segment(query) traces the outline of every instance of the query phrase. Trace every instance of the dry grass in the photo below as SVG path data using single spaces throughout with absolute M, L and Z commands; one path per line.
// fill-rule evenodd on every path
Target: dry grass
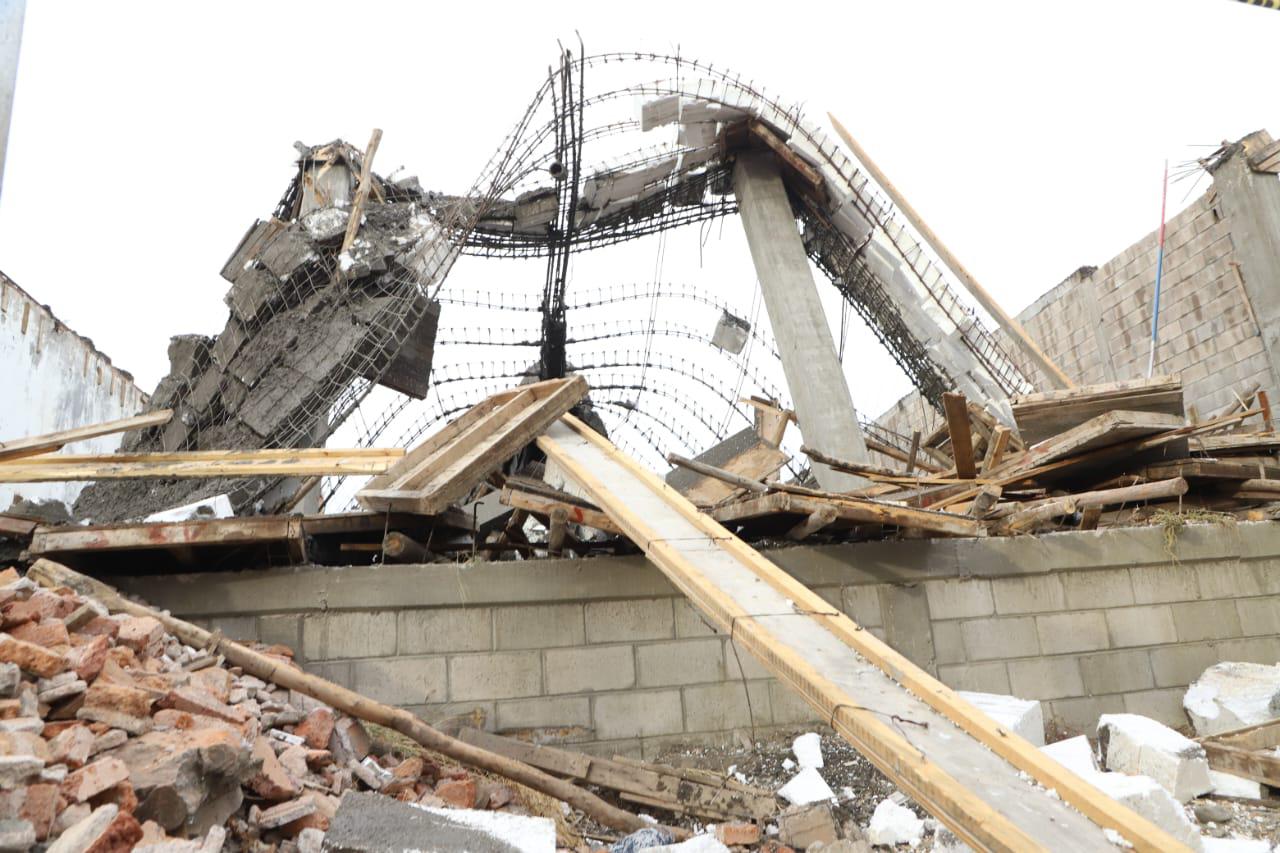
M 1234 527 L 1238 521 L 1234 515 L 1197 508 L 1185 508 L 1179 511 L 1162 509 L 1155 512 L 1150 519 L 1150 524 L 1162 527 L 1165 551 L 1172 562 L 1177 563 L 1178 559 L 1175 551 L 1177 539 L 1184 528 L 1193 523 L 1208 523 Z

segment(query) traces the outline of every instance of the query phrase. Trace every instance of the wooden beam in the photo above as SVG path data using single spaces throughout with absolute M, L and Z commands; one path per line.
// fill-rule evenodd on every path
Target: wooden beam
M 736 641 L 805 698 L 814 708 L 904 791 L 976 849 L 1112 849 L 1100 828 L 1112 829 L 1140 851 L 1185 850 L 1184 846 L 987 716 L 759 554 L 575 418 L 566 417 L 538 439 L 539 447 L 601 506 L 710 621 L 726 631 L 733 625 Z M 867 706 L 891 695 L 920 709 L 900 722 Z M 817 666 L 807 657 L 828 641 L 826 631 L 853 653 L 847 660 L 834 655 Z M 854 698 L 841 685 L 852 666 L 859 674 L 864 663 L 871 665 Z M 871 681 L 875 669 L 905 690 L 903 694 L 877 691 Z M 715 581 L 700 569 L 698 553 L 722 556 Z M 917 727 L 929 712 L 955 723 L 957 734 L 944 730 L 945 722 Z M 979 765 L 992 771 L 966 785 L 951 774 L 972 774 Z M 1013 778 L 987 764 L 994 755 L 1013 766 Z M 937 733 L 944 733 L 952 753 L 937 750 Z M 1064 835 L 1054 841 L 1033 836 L 1035 832 Z M 1077 811 L 1059 811 L 1057 797 Z M 1014 782 L 1020 770 L 1032 784 Z M 976 753 L 969 748 L 968 737 L 980 742 Z M 1003 786 L 1013 801 L 993 792 Z M 631 508 L 644 500 L 645 512 Z M 747 604 L 740 597 L 745 594 L 756 596 Z M 798 639 L 802 625 L 808 639 Z M 801 655 L 796 644 L 811 651 Z
M 801 541 L 825 528 L 837 520 L 840 516 L 838 508 L 834 506 L 823 506 L 815 509 L 802 521 L 789 530 L 785 535 L 787 539 L 794 541 Z
M 0 464 L 0 483 L 19 483 L 85 481 L 110 479 L 161 478 L 241 478 L 265 476 L 301 477 L 311 475 L 380 474 L 387 471 L 394 462 L 394 457 L 365 457 L 301 458 L 273 456 L 261 461 L 251 458 L 235 461 L 207 460 L 112 463 L 107 456 L 101 462 L 41 463 L 13 462 Z
M 918 463 L 918 454 L 920 449 L 921 435 L 920 429 L 913 430 L 910 449 L 906 461 L 905 472 L 910 475 Z
M 861 475 L 872 475 L 896 479 L 903 479 L 903 474 L 895 469 L 847 460 L 834 457 L 803 444 L 799 451 L 813 460 L 843 472 Z
M 1042 464 L 1123 443 L 1129 440 L 1167 432 L 1184 426 L 1186 422 L 1183 416 L 1149 412 L 1111 411 L 1094 417 L 1032 447 L 1027 451 L 1029 460 Z
M 996 468 L 1001 464 L 1005 452 L 1008 446 L 1012 432 L 1009 428 L 1002 425 L 995 428 L 980 470 L 984 475 Z
M 956 467 L 957 476 L 962 479 L 975 479 L 976 473 L 972 441 L 972 435 L 966 398 L 961 394 L 946 392 L 943 396 L 944 411 L 946 418 L 946 423 L 951 442 L 952 454 Z
M 1012 410 L 1023 442 L 1029 446 L 1062 432 L 1101 414 L 1114 410 L 1154 412 L 1184 417 L 1182 382 L 1175 376 L 1161 376 L 1152 378 L 1091 385 L 1073 389 L 1042 392 L 1018 396 L 1011 400 Z
M 1259 390 L 1256 394 L 1256 402 L 1257 406 L 1262 412 L 1262 420 L 1264 431 L 1268 432 L 1272 432 L 1274 428 L 1269 400 L 1265 390 Z
M 765 493 L 769 491 L 769 487 L 763 483 L 704 463 L 689 459 L 674 453 L 668 453 L 667 460 L 670 464 L 685 468 L 701 475 L 713 478 L 756 493 Z
M 0 461 L 15 459 L 35 454 L 58 450 L 67 444 L 125 431 L 163 425 L 169 422 L 173 414 L 172 410 L 165 409 L 131 417 L 63 431 L 0 442 Z
M 566 514 L 566 520 L 576 524 L 583 525 L 614 534 L 620 534 L 621 530 L 602 512 L 507 486 L 503 490 L 499 499 L 502 504 L 531 512 L 549 521 L 556 510 L 563 509 Z
M 214 463 L 263 462 L 291 462 L 299 460 L 321 461 L 362 459 L 395 461 L 405 455 L 404 448 L 264 448 L 249 450 L 219 450 L 93 454 L 47 454 L 22 460 L 20 465 L 8 462 L 18 468 L 40 465 L 140 463 L 148 464 L 163 463 L 209 462 Z
M 352 205 L 339 254 L 349 251 L 355 240 L 362 221 L 364 208 L 369 195 L 373 179 L 372 166 L 382 135 L 382 129 L 375 128 L 372 132 L 369 142 L 362 159 L 359 181 Z

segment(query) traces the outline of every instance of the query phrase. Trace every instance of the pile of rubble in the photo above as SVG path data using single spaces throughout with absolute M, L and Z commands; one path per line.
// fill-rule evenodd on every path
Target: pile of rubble
M 99 602 L 66 589 L 47 590 L 7 568 L 0 577 L 0 793 L 0 850 L 27 850 L 41 843 L 57 853 L 125 851 L 218 851 L 224 849 L 293 849 L 318 852 L 346 793 L 364 790 L 437 809 L 523 811 L 512 788 L 436 762 L 419 751 L 380 749 L 360 722 L 298 692 L 282 689 L 224 664 L 219 656 L 182 644 L 153 617 L 110 614 Z M 291 668 L 291 650 L 278 646 L 261 650 Z M 526 817 L 542 834 L 555 832 L 551 819 Z

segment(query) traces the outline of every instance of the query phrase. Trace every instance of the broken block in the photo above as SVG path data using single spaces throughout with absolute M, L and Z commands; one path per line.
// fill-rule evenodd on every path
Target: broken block
M 1201 849 L 1199 832 L 1194 824 L 1187 816 L 1181 805 L 1156 781 L 1147 776 L 1133 776 L 1121 773 L 1108 772 L 1095 774 L 1088 780 L 1109 796 L 1163 829 L 1176 839 L 1196 850 Z
M 1208 668 L 1189 687 L 1184 697 L 1183 705 L 1197 735 L 1208 736 L 1280 718 L 1280 665 L 1272 666 L 1241 662 L 1222 662 Z
M 109 683 L 99 678 L 85 693 L 84 703 L 76 713 L 77 719 L 101 722 L 118 729 L 122 729 L 131 734 L 141 734 L 151 729 L 152 721 L 149 715 L 153 696 L 146 691 L 125 685 Z
M 801 806 L 792 806 L 778 815 L 777 822 L 780 842 L 796 849 L 802 850 L 816 844 L 829 844 L 835 841 L 838 836 L 835 820 L 830 805 L 825 802 Z
M 83 802 L 129 779 L 129 767 L 122 761 L 113 757 L 104 757 L 68 775 L 62 786 L 62 792 L 71 802 Z
M 552 853 L 556 850 L 555 825 L 551 819 L 495 812 L 412 806 L 378 794 L 349 791 L 343 797 L 324 841 L 324 848 L 331 853 L 383 853 L 422 848 L 423 839 L 430 839 L 437 849 L 508 850 L 518 853 Z
M 1050 757 L 1078 775 L 1086 778 L 1097 771 L 1093 751 L 1086 736 L 1081 735 L 1040 747 L 1040 751 Z
M 957 691 L 958 695 L 995 720 L 1002 726 L 1027 740 L 1037 746 L 1044 746 L 1044 722 L 1041 704 L 1038 700 L 1026 700 L 1007 695 L 965 691 Z
M 778 790 L 777 794 L 795 805 L 802 805 L 832 799 L 835 795 L 818 771 L 813 768 L 803 768 L 799 773 Z
M 1212 789 L 1204 747 L 1156 721 L 1136 714 L 1107 714 L 1099 718 L 1097 733 L 1102 763 L 1107 770 L 1151 777 L 1180 802 L 1186 802 Z
M 894 847 L 899 844 L 907 844 L 914 848 L 922 840 L 924 829 L 923 821 L 911 810 L 887 798 L 879 803 L 874 811 L 867 830 L 867 839 L 874 846 Z
M 0 634 L 0 662 L 14 663 L 22 670 L 37 676 L 47 678 L 53 676 L 67 669 L 67 663 L 63 656 L 41 646 L 18 639 L 8 634 Z

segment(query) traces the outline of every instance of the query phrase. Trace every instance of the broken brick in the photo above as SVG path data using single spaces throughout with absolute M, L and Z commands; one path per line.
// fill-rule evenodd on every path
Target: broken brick
M 7 629 L 27 621 L 60 620 L 71 613 L 77 606 L 75 600 L 43 590 L 38 590 L 26 601 L 13 601 L 3 606 L 3 626 Z
M 92 753 L 95 737 L 86 725 L 78 724 L 64 729 L 49 742 L 50 762 L 65 764 L 73 770 L 78 769 L 86 764 Z
M 120 629 L 120 621 L 107 617 L 100 616 L 90 619 L 77 629 L 77 633 L 95 636 L 103 636 L 113 639 L 118 636 Z
M 115 817 L 102 833 L 91 845 L 84 849 L 84 853 L 130 853 L 142 835 L 141 825 L 131 813 L 121 811 L 117 813 Z
M 70 774 L 63 783 L 62 792 L 71 802 L 83 802 L 100 793 L 121 783 L 129 778 L 129 767 L 122 761 L 113 757 L 104 757 Z
M 327 747 L 335 727 L 335 719 L 332 711 L 326 708 L 319 708 L 310 712 L 304 721 L 294 729 L 294 734 L 303 738 L 312 749 L 322 749 Z
M 174 689 L 161 701 L 161 705 L 166 708 L 214 717 L 233 723 L 240 724 L 248 721 L 248 713 L 240 708 L 223 704 L 207 691 L 193 686 Z
M 15 638 L 7 634 L 0 634 L 0 661 L 14 663 L 22 670 L 40 677 L 50 677 L 67 669 L 67 663 L 63 656 L 38 645 Z
M 130 648 L 139 653 L 143 653 L 160 643 L 165 633 L 163 625 L 154 617 L 146 616 L 139 617 L 128 617 L 121 622 L 116 639 L 117 643 Z
M 94 637 L 87 642 L 71 650 L 67 656 L 69 664 L 75 671 L 79 678 L 88 682 L 93 682 L 99 676 L 107 659 L 107 655 L 110 648 L 110 639 L 106 636 L 100 635 Z
M 125 685 L 109 683 L 100 678 L 86 692 L 83 705 L 76 713 L 78 719 L 99 721 L 134 734 L 140 734 L 151 729 L 150 709 L 153 701 L 151 694 L 143 690 Z
M 251 816 L 251 822 L 260 828 L 265 829 L 275 828 L 308 816 L 316 811 L 317 805 L 312 797 L 304 797 L 288 801 L 258 812 L 255 816 Z
M 722 844 L 729 846 L 748 846 L 758 843 L 760 839 L 760 828 L 757 824 L 742 822 L 734 822 L 716 825 L 715 834 Z
M 274 801 L 291 799 L 299 794 L 300 786 L 288 772 L 277 757 L 267 738 L 259 737 L 255 742 L 252 754 L 253 758 L 261 761 L 261 770 L 249 781 L 249 786 L 257 793 L 265 799 Z
M 445 779 L 437 783 L 434 794 L 450 805 L 458 808 L 471 809 L 476 805 L 477 787 L 475 781 L 470 778 L 464 779 Z
M 15 638 L 49 648 L 59 646 L 70 646 L 69 634 L 64 624 L 57 620 L 47 620 L 39 622 L 25 622 L 11 629 L 10 634 Z
M 58 813 L 59 793 L 59 786 L 52 784 L 33 784 L 0 791 L 0 819 L 26 820 L 32 824 L 38 841 L 46 839 L 52 829 Z

